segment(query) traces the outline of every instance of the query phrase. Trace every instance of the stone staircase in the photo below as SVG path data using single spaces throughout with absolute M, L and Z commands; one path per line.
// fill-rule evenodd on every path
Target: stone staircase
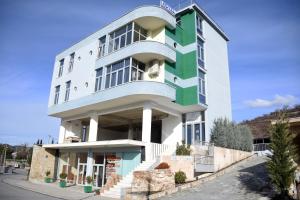
M 133 172 L 136 171 L 145 171 L 151 169 L 156 163 L 156 161 L 154 160 L 152 161 L 144 161 L 139 165 L 132 171 L 124 177 L 115 185 L 108 190 L 105 190 L 104 193 L 101 194 L 101 196 L 113 198 L 117 199 L 121 199 L 125 194 L 125 189 L 131 187 L 131 186 L 133 179 Z

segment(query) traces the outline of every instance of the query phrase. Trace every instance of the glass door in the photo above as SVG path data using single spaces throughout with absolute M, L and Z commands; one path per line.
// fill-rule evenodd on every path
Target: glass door
M 93 176 L 92 174 L 93 180 L 93 185 L 96 187 L 102 187 L 104 184 L 104 165 L 102 164 L 94 164 L 93 167 Z
M 85 185 L 86 175 L 86 163 L 78 163 L 78 168 L 77 175 L 78 173 L 77 180 L 78 181 L 76 181 L 78 185 Z
M 201 142 L 201 130 L 200 123 L 187 123 L 186 125 L 185 136 L 186 140 L 186 144 L 190 145 L 195 144 L 200 144 Z

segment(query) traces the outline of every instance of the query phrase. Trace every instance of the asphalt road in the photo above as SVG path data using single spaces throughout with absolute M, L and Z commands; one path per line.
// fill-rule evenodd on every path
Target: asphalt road
M 237 166 L 229 172 L 215 179 L 202 184 L 194 188 L 192 188 L 161 198 L 161 200 L 269 200 L 272 193 L 272 188 L 267 174 L 265 165 L 266 163 L 266 157 L 258 157 L 248 161 L 237 164 Z
M 15 173 L 11 175 L 4 175 L 0 174 L 0 200 L 46 200 L 57 200 L 60 198 L 55 198 L 45 195 L 30 191 L 14 186 L 9 185 L 3 182 L 4 179 L 8 178 L 12 178 L 21 179 L 25 177 L 25 171 L 20 170 L 16 170 L 16 173 Z

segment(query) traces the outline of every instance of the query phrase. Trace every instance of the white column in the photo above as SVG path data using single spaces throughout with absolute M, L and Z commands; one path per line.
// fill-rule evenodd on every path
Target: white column
M 132 122 L 129 122 L 128 135 L 128 139 L 132 139 L 131 140 L 133 139 L 133 127 Z
M 86 176 L 92 176 L 93 170 L 93 161 L 94 161 L 93 157 L 93 153 L 91 149 L 88 150 L 87 161 Z
M 94 114 L 92 114 L 90 118 L 89 136 L 88 140 L 89 142 L 92 141 L 97 141 L 98 124 L 98 115 Z
M 152 115 L 152 111 L 151 106 L 147 105 L 145 105 L 143 109 L 142 129 L 142 141 L 146 143 L 145 146 L 145 159 L 146 161 L 151 160 L 151 150 L 152 152 L 151 145 L 151 131 Z
M 145 107 L 144 105 L 143 111 L 142 128 L 142 140 L 143 142 L 150 143 L 151 141 L 151 131 L 152 115 L 152 110 L 150 106 L 146 105 Z
M 66 122 L 62 120 L 61 121 L 59 132 L 59 136 L 58 143 L 60 144 L 64 142 L 65 135 L 66 131 Z

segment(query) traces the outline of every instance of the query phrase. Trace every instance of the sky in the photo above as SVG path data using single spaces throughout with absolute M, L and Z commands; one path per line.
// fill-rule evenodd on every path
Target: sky
M 19 144 L 26 143 L 31 144 L 39 139 L 48 142 L 49 135 L 57 139 L 60 120 L 52 117 L 47 117 L 47 107 L 55 55 L 91 34 L 112 21 L 138 6 L 145 5 L 158 5 L 160 0 L 118 0 L 110 1 L 88 0 L 51 0 L 46 1 L 34 0 L 0 0 L 0 143 Z M 198 4 L 220 25 L 230 38 L 228 45 L 230 73 L 233 120 L 237 122 L 264 114 L 287 105 L 292 106 L 300 103 L 300 0 L 199 0 Z M 180 0 L 166 0 L 172 6 L 177 5 Z

